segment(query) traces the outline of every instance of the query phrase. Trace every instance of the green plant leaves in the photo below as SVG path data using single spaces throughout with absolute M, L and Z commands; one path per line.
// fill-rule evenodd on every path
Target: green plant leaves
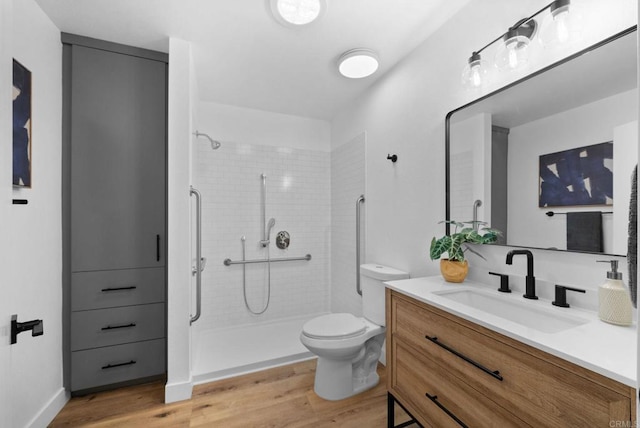
M 497 241 L 497 239 L 501 232 L 496 229 L 484 227 L 480 230 L 481 234 L 472 227 L 465 227 L 466 224 L 472 224 L 472 222 L 443 221 L 456 226 L 455 231 L 449 235 L 445 235 L 439 239 L 433 238 L 431 242 L 430 251 L 430 258 L 434 260 L 438 259 L 446 252 L 450 261 L 465 261 L 464 253 L 469 247 L 463 248 L 463 244 L 467 243 L 478 244 L 489 244 Z M 459 227 L 463 229 L 458 232 Z M 476 251 L 471 251 L 479 255 Z

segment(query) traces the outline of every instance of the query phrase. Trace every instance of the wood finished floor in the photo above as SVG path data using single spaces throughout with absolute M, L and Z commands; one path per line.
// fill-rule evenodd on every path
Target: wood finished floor
M 375 388 L 351 398 L 338 401 L 327 401 L 320 398 L 313 392 L 315 369 L 315 360 L 303 362 L 201 385 L 194 387 L 192 399 L 172 404 L 164 404 L 164 382 L 158 382 L 72 398 L 49 426 L 54 427 L 240 427 L 246 428 L 271 427 L 335 427 L 386 428 L 386 372 L 383 366 L 377 367 L 381 380 Z M 396 404 L 396 425 L 410 419 Z

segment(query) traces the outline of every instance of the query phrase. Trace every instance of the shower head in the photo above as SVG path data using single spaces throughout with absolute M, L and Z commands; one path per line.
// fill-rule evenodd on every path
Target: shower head
M 214 150 L 218 149 L 221 145 L 220 141 L 214 140 L 208 135 L 209 134 L 199 132 L 197 129 L 193 134 L 194 135 L 198 138 L 201 137 L 208 139 L 211 144 L 211 148 Z
M 267 228 L 267 239 L 268 237 L 269 239 L 272 228 L 275 226 L 275 219 L 273 218 L 271 218 L 268 223 Z
M 264 233 L 265 234 L 263 238 L 265 238 L 260 241 L 260 243 L 263 247 L 267 247 L 269 245 L 270 241 L 270 236 L 272 228 L 275 226 L 275 219 L 271 218 L 268 222 L 265 228 Z

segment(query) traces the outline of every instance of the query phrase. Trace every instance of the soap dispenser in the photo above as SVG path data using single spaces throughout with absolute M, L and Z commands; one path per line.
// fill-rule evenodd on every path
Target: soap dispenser
M 607 280 L 599 287 L 599 316 L 601 320 L 613 324 L 627 326 L 632 324 L 632 307 L 628 292 L 622 280 L 622 275 L 618 270 L 618 260 L 603 260 L 597 262 L 605 262 L 611 264 L 611 270 L 607 272 Z

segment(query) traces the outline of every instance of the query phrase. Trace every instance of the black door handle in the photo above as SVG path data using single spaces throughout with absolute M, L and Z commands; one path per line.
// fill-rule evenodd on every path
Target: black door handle
M 437 395 L 431 395 L 428 393 L 424 394 L 435 404 L 443 411 L 452 419 L 462 427 L 464 428 L 468 428 L 469 427 L 465 424 L 456 416 L 441 403 L 438 400 L 438 399 Z
M 103 371 L 105 369 L 109 369 L 123 366 L 136 364 L 136 361 L 134 360 L 130 360 L 132 361 L 122 363 L 112 364 L 107 364 L 107 365 L 102 367 Z
M 101 330 L 111 330 L 118 329 L 135 327 L 136 325 L 136 323 L 128 323 L 130 324 L 116 325 L 107 325 L 106 327 L 102 327 Z
M 498 370 L 493 371 L 487 368 L 482 365 L 454 349 L 438 341 L 438 337 L 431 337 L 427 335 L 425 338 L 467 362 L 498 380 L 502 381 L 503 379 Z

